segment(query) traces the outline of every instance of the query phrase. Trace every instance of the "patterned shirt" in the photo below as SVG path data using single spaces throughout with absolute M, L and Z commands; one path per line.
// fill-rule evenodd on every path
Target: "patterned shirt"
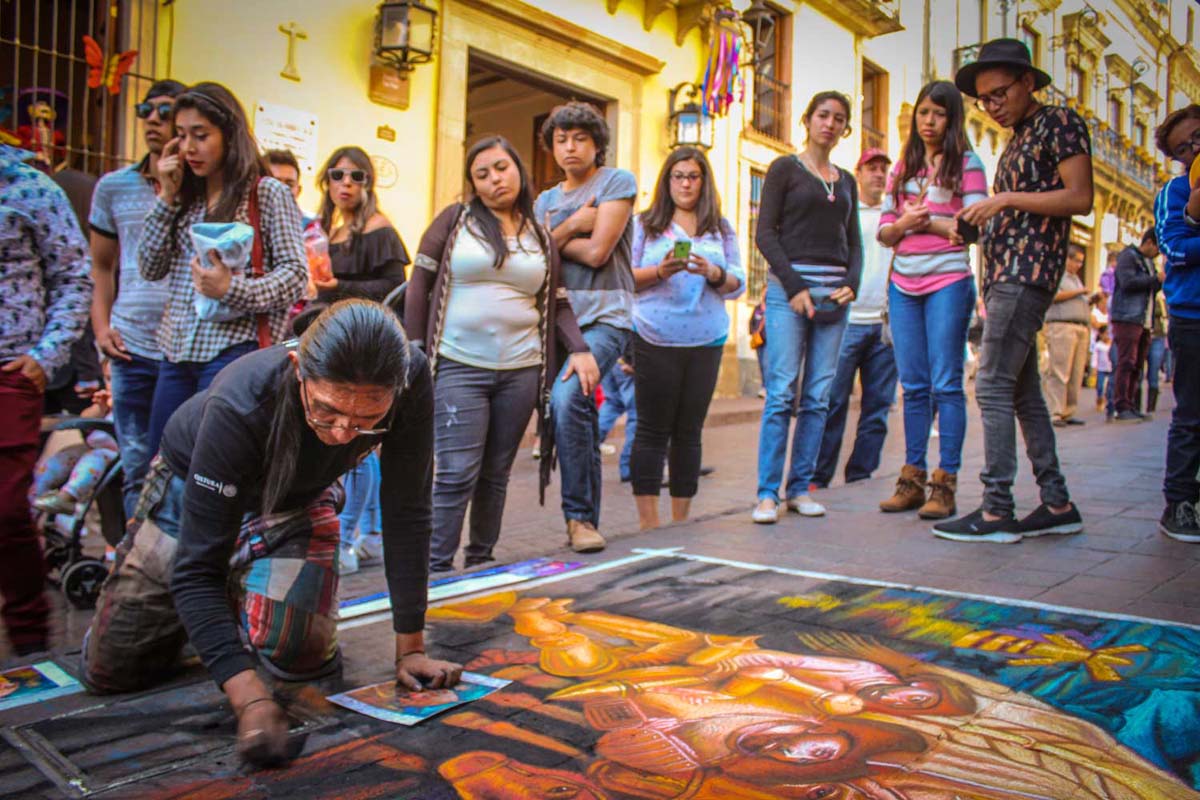
M 257 340 L 256 314 L 267 314 L 273 339 L 280 342 L 287 337 L 287 310 L 304 295 L 308 278 L 299 207 L 286 187 L 274 178 L 262 178 L 258 190 L 264 275 L 259 278 L 235 273 L 228 290 L 221 300 L 227 305 L 246 314 L 225 323 L 198 319 L 194 306 L 195 291 L 190 263 L 195 254 L 190 233 L 191 225 L 205 220 L 204 204 L 198 201 L 185 210 L 156 199 L 147 218 L 137 255 L 142 277 L 150 281 L 168 278 L 169 298 L 157 339 L 166 361 L 208 363 L 230 346 Z M 235 220 L 249 224 L 247 193 L 235 215 Z M 171 239 L 172 221 L 178 215 L 174 243 Z
M 1045 216 L 1011 209 L 999 213 L 986 224 L 982 233 L 982 249 L 985 267 L 985 286 L 1001 282 L 1019 283 L 1042 288 L 1053 292 L 1058 285 L 1065 267 L 1071 224 L 1070 216 Z M 1076 112 L 1065 107 L 1042 106 L 1015 127 L 1012 138 L 1000 158 L 994 183 L 994 192 L 1048 192 L 1065 188 L 1058 171 L 1059 164 L 1073 156 L 1091 154 L 1090 136 L 1086 123 Z
M 143 358 L 157 360 L 162 357 L 157 342 L 157 334 L 169 296 L 168 281 L 147 281 L 141 277 L 137 262 L 138 247 L 146 217 L 155 202 L 155 192 L 152 184 L 145 176 L 139 163 L 104 175 L 95 186 L 89 223 L 93 232 L 117 241 L 119 246 L 118 293 L 111 309 L 111 326 L 120 333 L 123 341 L 129 351 Z
M 0 143 L 0 364 L 22 355 L 31 355 L 48 377 L 68 361 L 72 344 L 80 337 L 88 316 L 92 292 L 91 265 L 87 245 L 66 195 L 47 175 L 24 163 L 32 154 Z

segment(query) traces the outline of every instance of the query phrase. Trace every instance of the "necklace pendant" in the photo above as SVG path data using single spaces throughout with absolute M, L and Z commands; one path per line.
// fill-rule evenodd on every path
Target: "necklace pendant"
M 836 196 L 834 192 L 830 190 L 830 192 L 827 196 L 828 201 L 831 203 L 835 202 Z

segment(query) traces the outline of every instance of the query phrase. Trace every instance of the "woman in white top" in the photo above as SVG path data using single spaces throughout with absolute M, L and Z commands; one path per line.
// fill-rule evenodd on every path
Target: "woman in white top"
M 544 409 L 549 383 L 558 372 L 555 354 L 561 350 L 570 353 L 571 374 L 577 372 L 587 393 L 599 382 L 599 370 L 582 337 L 566 295 L 558 282 L 558 253 L 544 228 L 533 218 L 530 181 L 516 151 L 504 137 L 489 136 L 476 143 L 466 156 L 470 201 L 445 208 L 423 235 L 405 303 L 405 323 L 410 340 L 426 348 L 435 376 L 435 466 L 430 570 L 452 570 L 467 506 L 471 507 L 469 541 L 464 551 L 467 568 L 490 561 L 498 539 L 512 462 L 535 408 Z M 543 444 L 543 460 L 553 458 Z

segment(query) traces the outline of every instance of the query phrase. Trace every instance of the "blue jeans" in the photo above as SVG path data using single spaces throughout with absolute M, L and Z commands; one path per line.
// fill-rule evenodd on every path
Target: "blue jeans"
M 769 281 L 766 296 L 766 332 L 769 345 L 766 349 L 764 382 L 766 395 L 760 430 L 758 458 L 758 499 L 771 499 L 778 502 L 790 424 L 796 399 L 797 384 L 802 378 L 800 399 L 792 441 L 786 495 L 791 498 L 807 494 L 821 445 L 840 346 L 847 323 L 847 313 L 842 313 L 834 322 L 816 323 L 793 312 L 781 284 L 772 277 Z
M 228 347 L 209 362 L 172 362 L 164 359 L 160 365 L 158 378 L 154 392 L 150 421 L 148 447 L 151 454 L 157 453 L 164 429 L 172 414 L 185 402 L 197 393 L 206 389 L 222 368 L 241 356 L 254 351 L 257 347 L 257 342 L 249 341 Z
M 368 534 L 382 532 L 379 492 L 381 475 L 379 457 L 375 451 L 371 451 L 361 462 L 343 476 L 343 484 L 346 496 L 344 508 L 339 516 L 341 542 L 345 546 L 352 546 L 356 540 L 356 533 Z
M 893 348 L 882 340 L 882 324 L 863 324 L 849 323 L 843 338 L 830 396 L 830 405 L 820 450 L 812 480 L 821 488 L 828 486 L 835 473 L 846 425 L 850 397 L 856 372 L 861 376 L 862 395 L 854 446 L 844 470 L 846 483 L 867 479 L 879 465 L 882 449 L 887 433 L 887 417 L 895 396 L 897 369 Z
M 1105 387 L 1105 406 L 1106 416 L 1114 416 L 1116 412 L 1114 396 L 1115 378 L 1115 372 L 1118 361 L 1118 355 L 1116 342 L 1114 338 L 1110 344 L 1110 349 L 1109 353 L 1110 361 L 1114 368 Z
M 1096 376 L 1096 392 L 1098 401 L 1102 401 L 1106 396 L 1110 397 L 1106 390 L 1111 384 L 1111 371 L 1097 371 Z
M 939 467 L 947 473 L 955 474 L 959 471 L 967 421 L 965 392 L 963 386 L 964 361 L 967 331 L 975 301 L 974 280 L 968 277 L 928 294 L 915 296 L 903 293 L 894 284 L 889 287 L 889 310 L 900 380 L 904 390 L 903 409 L 906 446 L 905 463 L 922 470 L 927 469 L 926 458 L 931 426 L 935 412 L 939 420 Z
M 113 418 L 123 471 L 123 506 L 126 519 L 132 518 L 145 475 L 155 451 L 150 446 L 150 426 L 152 403 L 162 362 L 131 354 L 131 360 L 111 359 L 111 385 Z
M 601 386 L 605 399 L 599 410 L 599 442 L 605 442 L 623 413 L 626 417 L 624 444 L 620 455 L 619 468 L 620 477 L 623 482 L 631 479 L 630 460 L 637 424 L 637 415 L 635 399 L 635 387 L 633 375 L 626 373 L 620 364 L 614 364 L 601 381 Z
M 1166 337 L 1158 336 L 1151 338 L 1148 352 L 1147 367 L 1147 373 L 1148 389 L 1159 391 L 1160 372 L 1163 366 L 1167 347 Z
M 588 522 L 598 527 L 602 478 L 599 442 L 598 412 L 593 397 L 582 394 L 578 377 L 574 375 L 564 382 L 559 374 L 554 383 L 551 395 L 551 407 L 561 479 L 561 496 L 564 519 Z M 595 323 L 583 330 L 583 336 L 598 365 L 601 376 L 607 374 L 624 351 L 629 331 L 602 323 Z

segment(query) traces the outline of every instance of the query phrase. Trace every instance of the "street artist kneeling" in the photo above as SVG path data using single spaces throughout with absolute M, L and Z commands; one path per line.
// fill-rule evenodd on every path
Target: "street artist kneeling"
M 338 478 L 381 443 L 384 560 L 396 636 L 396 677 L 401 686 L 445 688 L 457 684 L 462 666 L 426 656 L 422 632 L 426 608 L 433 465 L 433 391 L 428 363 L 417 348 L 410 348 L 394 315 L 380 304 L 353 299 L 332 305 L 315 320 L 299 341 L 250 353 L 223 369 L 208 389 L 187 401 L 170 419 L 112 574 L 104 584 L 83 650 L 83 676 L 92 692 L 122 692 L 146 688 L 176 671 L 182 646 L 189 639 L 238 715 L 238 751 L 253 763 L 284 761 L 289 723 L 256 670 L 256 665 L 283 680 L 312 680 L 335 672 L 340 662 L 336 635 L 340 488 Z

